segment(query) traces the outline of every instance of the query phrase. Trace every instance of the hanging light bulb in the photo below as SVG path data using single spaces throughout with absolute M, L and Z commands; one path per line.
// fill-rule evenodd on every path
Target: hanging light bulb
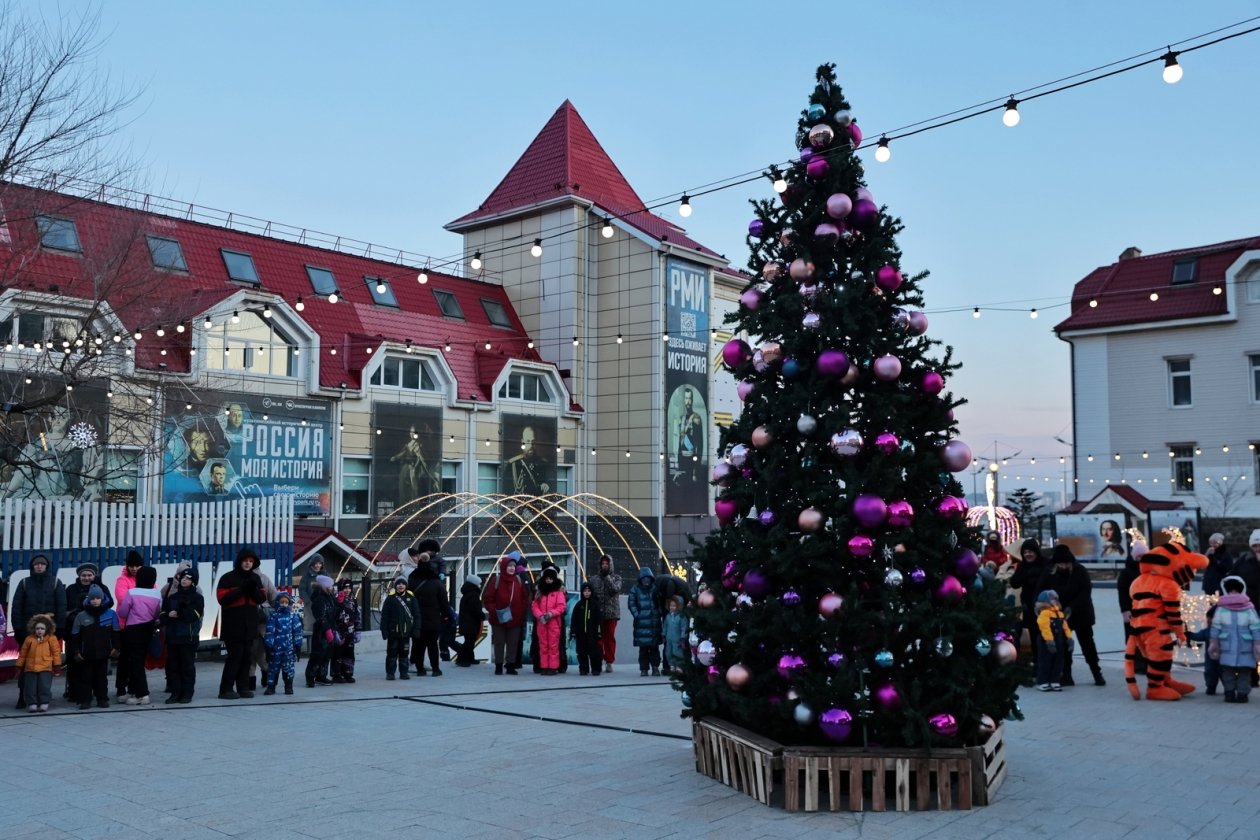
M 1212 291 L 1213 295 L 1219 296 L 1223 291 L 1222 287 L 1218 284 L 1214 285 Z
M 481 270 L 483 263 L 481 257 L 481 253 L 478 249 L 474 254 L 470 262 L 470 267 L 475 271 Z
M 240 322 L 239 311 L 234 311 L 231 317 L 231 324 L 237 324 Z
M 385 294 L 387 287 L 383 279 L 378 279 L 375 285 L 375 289 L 378 294 Z
M 176 327 L 176 331 L 181 334 L 185 332 L 186 328 L 184 323 L 182 320 Z M 96 343 L 100 343 L 99 337 Z
M 451 346 L 449 338 L 448 338 L 445 343 L 444 347 L 444 351 L 448 353 L 451 352 Z
M 295 309 L 299 312 L 304 311 L 305 305 L 302 296 L 298 296 L 295 305 Z
M 631 458 L 631 453 L 628 449 L 625 453 L 625 457 L 628 459 Z
M 1019 124 L 1020 120 L 1020 115 L 1017 109 L 1019 102 L 1013 96 L 1005 103 L 1005 110 L 1002 117 L 1003 124 L 1008 127 L 1013 127 Z
M 1149 299 L 1153 302 L 1159 301 L 1159 296 L 1158 292 L 1150 292 Z
M 329 294 L 327 299 L 330 304 L 336 304 L 339 299 L 338 293 L 334 291 Z
M 527 348 L 531 350 L 535 348 L 535 344 L 533 340 L 532 339 L 527 342 Z
M 1113 459 L 1117 461 L 1121 460 L 1121 456 L 1118 452 L 1114 454 Z
M 113 339 L 114 343 L 120 343 L 122 338 L 120 333 L 114 332 Z
M 665 332 L 662 336 L 662 340 L 665 344 L 669 342 L 669 334 Z
M 531 256 L 537 258 L 542 256 L 542 242 L 541 238 L 536 238 L 533 243 L 530 249 Z
M 1178 53 L 1171 50 L 1163 56 L 1165 64 L 1162 74 L 1163 80 L 1169 84 L 1174 84 L 1181 80 L 1183 73 L 1183 69 L 1179 64 L 1177 58 Z
M 165 330 L 163 326 L 159 326 L 156 331 L 156 335 L 159 337 L 165 337 Z
M 1038 316 L 1038 312 L 1036 308 L 1032 308 L 1030 312 L 1030 318 L 1035 320 Z
M 884 163 L 890 160 L 891 156 L 891 152 L 889 146 L 889 141 L 887 137 L 881 137 L 878 143 L 875 153 L 875 158 L 877 162 Z
M 681 199 L 678 212 L 681 217 L 686 218 L 691 216 L 692 210 L 690 203 L 689 196 L 684 193 Z
M 418 273 L 417 280 L 420 285 L 425 285 L 428 281 L 428 275 L 426 271 L 423 270 Z
M 134 340 L 139 341 L 142 339 L 142 335 L 141 331 L 137 330 L 133 335 Z
M 271 308 L 268 303 L 263 308 L 262 314 L 265 319 L 270 319 L 273 313 Z
M 572 345 L 575 347 L 579 346 L 579 340 L 577 336 L 574 336 L 572 340 Z
M 601 229 L 601 235 L 605 238 L 612 238 L 614 234 L 614 228 L 610 218 L 606 218 Z
M 776 193 L 784 193 L 786 190 L 788 185 L 786 179 L 779 177 L 773 183 L 773 188 Z
M 489 340 L 484 343 L 484 349 L 489 352 L 492 348 L 492 344 Z
M 1098 308 L 1098 303 L 1097 299 L 1092 298 L 1089 302 L 1089 308 Z
M 203 321 L 203 326 L 207 331 L 213 327 L 213 322 L 210 316 L 208 314 Z
M 619 333 L 616 338 L 617 345 L 621 345 L 623 342 L 623 336 Z
M 972 315 L 974 319 L 979 319 L 981 316 L 981 311 L 979 307 L 974 307 Z

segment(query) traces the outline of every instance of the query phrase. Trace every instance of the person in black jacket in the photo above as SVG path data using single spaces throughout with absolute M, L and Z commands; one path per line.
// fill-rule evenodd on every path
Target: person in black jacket
M 428 554 L 422 552 L 419 556 L 415 572 L 419 585 L 412 590 L 419 608 L 420 626 L 416 645 L 412 652 L 412 660 L 417 676 L 425 676 L 424 657 L 427 652 L 433 676 L 441 676 L 439 649 L 439 639 L 445 622 L 449 620 L 450 608 L 445 587 L 432 565 Z
M 1029 538 L 1022 543 L 1020 551 L 1020 561 L 1009 581 L 1009 587 L 1020 590 L 1020 602 L 1023 608 L 1020 625 L 1029 633 L 1029 640 L 1033 647 L 1035 659 L 1035 641 L 1039 632 L 1036 623 L 1035 603 L 1037 594 L 1041 591 L 1038 585 L 1042 576 L 1050 569 L 1050 563 L 1042 553 L 1040 543 L 1035 539 Z
M 28 634 L 28 626 L 32 618 L 38 615 L 51 615 L 55 621 L 51 633 L 65 626 L 66 602 L 64 587 L 51 570 L 51 564 L 47 556 L 37 553 L 31 559 L 29 565 L 30 572 L 27 578 L 19 582 L 12 602 L 9 623 L 13 629 L 16 642 L 21 646 Z M 23 680 L 18 679 L 19 693 L 16 709 L 28 706 L 23 691 Z
M 196 678 L 195 655 L 199 644 L 204 610 L 204 596 L 197 590 L 198 574 L 192 567 L 176 572 L 175 585 L 163 601 L 160 621 L 165 633 L 168 657 L 172 663 L 169 670 L 170 694 L 167 704 L 192 702 Z
M 602 668 L 601 641 L 602 613 L 599 601 L 595 598 L 592 584 L 588 581 L 582 584 L 579 599 L 574 606 L 571 618 L 571 631 L 575 642 L 579 673 L 583 675 L 600 675 Z
M 83 610 L 91 586 L 97 583 L 99 576 L 98 567 L 92 563 L 82 563 L 76 569 L 77 581 L 65 587 L 66 613 L 64 623 L 59 631 L 59 637 L 64 641 L 69 642 L 78 613 Z M 67 650 L 66 669 L 66 683 L 63 698 L 77 700 L 80 694 L 79 683 L 83 671 L 82 663 L 69 655 Z M 112 596 L 102 590 L 105 609 L 113 606 Z
M 108 661 L 119 656 L 121 644 L 120 626 L 116 615 L 109 605 L 109 596 L 102 586 L 95 584 L 89 587 L 66 642 L 66 660 L 77 663 L 80 675 L 76 688 L 80 710 L 89 709 L 94 694 L 99 708 L 109 707 L 108 690 Z
M 1136 546 L 1131 546 L 1123 568 L 1117 577 L 1117 590 L 1118 604 L 1124 623 L 1124 630 L 1127 650 L 1127 641 L 1133 632 L 1131 624 L 1132 597 L 1131 588 L 1140 573 L 1139 563 L 1132 552 Z M 1134 654 L 1135 674 L 1145 674 L 1147 664 L 1144 656 L 1139 651 Z M 1138 543 L 1144 550 L 1144 544 Z
M 252 548 L 244 547 L 239 550 L 231 571 L 221 576 L 216 591 L 216 598 L 221 606 L 219 638 L 226 648 L 226 657 L 220 683 L 219 698 L 232 700 L 252 697 L 253 693 L 248 687 L 253 664 L 250 655 L 250 647 L 258 635 L 260 606 L 266 599 L 265 585 L 257 570 L 259 558 Z
M 460 667 L 468 667 L 476 664 L 475 647 L 484 627 L 484 613 L 481 601 L 481 578 L 475 575 L 469 575 L 462 586 L 458 612 L 458 628 L 464 643 L 455 645 L 456 655 L 456 665 Z
M 1052 555 L 1052 566 L 1042 577 L 1037 587 L 1038 591 L 1053 590 L 1058 593 L 1062 604 L 1068 611 L 1068 623 L 1074 634 L 1079 648 L 1093 676 L 1095 685 L 1102 686 L 1106 683 L 1101 671 L 1093 631 L 1095 616 L 1092 600 L 1092 583 L 1087 570 L 1077 562 L 1075 557 L 1067 546 L 1061 544 L 1054 547 Z M 1071 657 L 1065 658 L 1061 684 L 1065 686 L 1075 685 L 1071 674 Z
M 1202 584 L 1202 593 L 1222 595 L 1221 580 L 1227 576 L 1235 560 L 1226 548 L 1224 535 L 1218 532 L 1211 535 L 1208 539 L 1207 548 L 1204 552 L 1209 559 L 1209 566 L 1203 571 Z
M 315 577 L 311 592 L 311 600 L 309 606 L 312 618 L 312 629 L 310 653 L 305 670 L 306 687 L 313 688 L 317 685 L 330 685 L 334 682 L 327 676 L 335 635 L 336 604 L 333 592 L 335 583 L 331 577 L 322 574 Z

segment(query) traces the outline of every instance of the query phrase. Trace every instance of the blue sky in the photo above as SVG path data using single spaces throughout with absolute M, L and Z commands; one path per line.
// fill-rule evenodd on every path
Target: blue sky
M 157 194 L 439 257 L 457 254 L 460 241 L 441 226 L 480 204 L 563 99 L 571 100 L 640 195 L 650 201 L 787 158 L 816 65 L 831 60 L 867 136 L 1120 59 L 1259 14 L 1256 2 L 846 3 L 785 6 L 743 2 L 599 4 L 569 2 L 467 4 L 283 2 L 183 3 L 111 0 L 101 11 L 105 43 L 99 59 L 112 76 L 145 88 L 122 137 L 142 163 L 145 187 Z M 1069 347 L 1053 336 L 1075 281 L 1133 244 L 1148 253 L 1260 234 L 1255 208 L 1260 182 L 1255 151 L 1260 119 L 1249 105 L 1260 86 L 1259 33 L 1184 57 L 1185 78 L 1166 86 L 1155 67 L 1026 104 L 1020 126 L 1007 130 L 996 114 L 897 143 L 889 164 L 866 163 L 871 190 L 907 225 L 901 243 L 907 270 L 931 270 L 926 290 L 932 335 L 953 345 L 964 367 L 949 386 L 972 402 L 960 410 L 961 436 L 981 455 L 1022 453 L 1004 471 L 1003 487 L 1059 488 L 1057 435 L 1070 439 Z M 743 266 L 748 198 L 769 195 L 768 185 L 755 184 L 700 198 L 685 226 L 693 236 Z M 972 317 L 970 307 L 1000 304 L 1023 310 Z M 47 15 L 88 5 L 62 0 L 38 4 Z

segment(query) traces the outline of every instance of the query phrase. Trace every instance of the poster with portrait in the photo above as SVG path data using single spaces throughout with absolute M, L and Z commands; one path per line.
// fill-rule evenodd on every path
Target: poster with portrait
M 1124 531 L 1129 525 L 1128 515 L 1124 513 L 1090 513 L 1086 514 L 1055 514 L 1055 531 L 1056 543 L 1066 545 L 1081 563 L 1123 563 L 1127 554 L 1127 543 Z
M 108 483 L 106 447 L 108 436 L 109 405 L 104 385 L 82 384 L 71 386 L 40 377 L 6 373 L 0 376 L 0 499 L 41 499 L 106 501 Z
M 680 260 L 666 260 L 666 324 L 669 340 L 665 345 L 665 451 L 667 455 L 665 510 L 667 514 L 703 514 L 709 511 L 708 463 L 710 418 L 708 403 L 708 379 L 709 365 L 708 274 L 706 269 Z
M 556 463 L 557 420 L 553 417 L 541 417 L 504 414 L 501 419 L 500 492 L 506 495 L 544 496 L 556 492 Z
M 372 494 L 375 516 L 385 516 L 411 502 L 441 491 L 442 411 L 440 407 L 407 405 L 377 401 L 373 405 L 373 426 L 381 432 L 372 436 Z
M 1150 530 L 1149 536 L 1152 547 L 1170 542 L 1170 535 L 1165 529 L 1178 529 L 1181 533 L 1182 541 L 1186 548 L 1198 554 L 1204 546 L 1200 542 L 1199 510 L 1194 508 L 1184 508 L 1169 510 L 1149 510 Z
M 306 398 L 286 398 L 222 392 L 193 392 L 170 390 L 167 395 L 163 442 L 163 501 L 167 503 L 221 501 L 281 495 L 293 495 L 295 515 L 327 516 L 331 508 L 331 401 Z

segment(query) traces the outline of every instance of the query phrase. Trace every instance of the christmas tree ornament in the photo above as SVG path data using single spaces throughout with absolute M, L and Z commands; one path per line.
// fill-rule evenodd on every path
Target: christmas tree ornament
M 758 568 L 754 568 L 747 571 L 743 577 L 743 588 L 746 593 L 754 598 L 761 598 L 765 596 L 770 588 L 769 581 L 764 571 Z
M 988 656 L 992 650 L 992 645 L 989 639 L 982 637 L 977 640 L 974 647 L 978 656 L 983 657 Z
M 877 667 L 885 669 L 893 667 L 895 663 L 895 656 L 889 649 L 881 649 L 875 653 L 873 661 Z
M 825 519 L 823 513 L 816 508 L 812 507 L 807 507 L 798 515 L 798 527 L 803 531 L 809 533 L 813 533 L 822 529 Z
M 758 310 L 765 296 L 761 290 L 756 288 L 750 288 L 743 292 L 740 297 L 740 301 L 741 305 L 750 311 L 754 312 Z M 722 356 L 725 362 L 725 349 Z
M 806 176 L 814 180 L 820 180 L 826 177 L 830 171 L 830 165 L 825 157 L 814 155 L 806 165 Z
M 947 574 L 934 591 L 934 600 L 938 603 L 942 603 L 946 604 L 955 602 L 962 598 L 966 591 L 962 583 L 955 577 Z
M 883 455 L 889 456 L 899 452 L 900 446 L 900 441 L 895 434 L 887 431 L 876 436 L 874 443 L 875 448 L 879 450 Z
M 884 581 L 885 585 L 891 589 L 898 589 L 902 587 L 904 582 L 904 578 L 901 572 L 894 568 L 888 570 L 885 574 Z
M 724 567 L 722 575 L 722 583 L 723 587 L 729 590 L 737 590 L 741 588 L 742 584 L 742 575 L 739 570 L 738 562 L 734 560 L 728 560 Z
M 1014 663 L 1018 656 L 1018 652 L 1016 648 L 1010 641 L 1002 640 L 997 643 L 995 647 L 994 652 L 1000 664 L 1005 665 L 1009 665 Z
M 799 151 L 799 159 L 801 163 L 806 164 L 814 157 L 815 151 L 812 147 L 806 146 Z
M 787 589 L 781 597 L 784 605 L 790 607 L 798 606 L 801 600 L 801 597 L 797 591 L 793 589 Z
M 739 638 L 738 632 L 734 630 L 728 631 L 727 638 L 728 643 L 733 644 L 737 643 Z
M 885 712 L 894 712 L 900 709 L 902 705 L 902 698 L 896 687 L 890 683 L 884 683 L 876 688 L 874 694 L 874 698 L 879 708 Z
M 923 586 L 927 581 L 927 573 L 923 568 L 915 567 L 909 573 L 909 579 L 912 585 L 919 586 Z
M 844 109 L 834 112 L 832 119 L 839 127 L 846 128 L 852 122 L 853 118 L 851 111 Z
M 816 243 L 821 247 L 827 249 L 833 248 L 839 240 L 841 231 L 837 225 L 829 222 L 819 224 L 815 229 L 814 234 Z
M 910 326 L 909 312 L 904 309 L 898 308 L 893 310 L 892 317 L 892 323 L 895 328 L 902 330 L 909 330 Z
M 829 196 L 826 201 L 826 211 L 827 215 L 836 220 L 842 220 L 847 218 L 853 210 L 853 201 L 849 196 L 843 193 L 836 193 Z
M 692 708 L 692 701 L 690 695 L 685 691 L 680 693 L 680 697 L 681 703 L 684 708 Z
M 742 593 L 735 598 L 735 608 L 747 608 L 752 606 L 754 602 L 751 596 L 745 593 Z
M 737 444 L 730 450 L 730 462 L 736 467 L 744 467 L 748 462 L 750 455 L 750 450 L 745 444 Z
M 826 593 L 819 599 L 819 613 L 825 618 L 829 618 L 836 614 L 843 606 L 843 598 L 835 593 Z
M 732 370 L 746 363 L 751 357 L 751 348 L 746 342 L 740 339 L 732 339 L 723 346 L 722 355 L 724 364 Z
M 702 640 L 696 632 L 693 631 L 688 634 L 688 644 L 692 647 L 693 651 L 699 644 Z
M 818 425 L 816 418 L 807 414 L 803 414 L 797 420 L 796 425 L 798 432 L 802 435 L 808 436 L 812 435 L 817 431 Z
M 715 515 L 721 524 L 726 525 L 731 524 L 739 515 L 738 504 L 734 499 L 718 499 L 715 503 Z
M 929 323 L 926 314 L 921 311 L 913 310 L 909 312 L 910 329 L 916 335 L 922 335 L 927 332 Z
M 828 349 L 820 353 L 816 363 L 816 367 L 819 373 L 824 376 L 843 376 L 850 366 L 849 356 L 841 350 L 833 349 Z
M 832 435 L 829 440 L 829 447 L 834 454 L 840 457 L 851 457 L 859 454 L 864 444 L 863 436 L 855 429 L 849 428 Z
M 950 472 L 957 473 L 966 470 L 973 463 L 973 453 L 969 446 L 961 440 L 954 439 L 945 443 L 939 450 L 942 463 Z
M 824 118 L 826 111 L 824 105 L 817 103 L 811 103 L 807 109 L 807 119 L 812 122 L 816 122 Z
M 721 669 L 715 664 L 708 666 L 706 674 L 707 680 L 710 684 L 716 684 L 722 675 Z
M 802 328 L 812 331 L 816 331 L 820 329 L 822 325 L 822 319 L 817 313 L 812 311 L 806 313 L 802 318 Z
M 777 666 L 777 672 L 782 679 L 788 680 L 806 669 L 807 664 L 803 658 L 796 654 L 789 653 L 780 656 Z
M 786 379 L 794 379 L 800 376 L 803 372 L 803 368 L 800 362 L 795 357 L 786 357 L 781 368 L 781 372 Z
M 770 527 L 774 525 L 777 520 L 777 517 L 773 510 L 766 509 L 758 512 L 758 520 L 761 525 L 765 527 Z
M 929 718 L 929 725 L 933 731 L 938 735 L 946 737 L 951 737 L 957 734 L 958 726 L 956 719 L 952 714 L 946 713 L 940 713 Z
M 980 559 L 971 549 L 963 547 L 954 554 L 953 561 L 954 572 L 960 579 L 968 580 L 976 576 L 980 566 Z
M 712 592 L 708 590 L 702 590 L 697 596 L 697 606 L 702 609 L 708 609 L 713 607 L 716 603 L 716 598 Z
M 820 287 L 812 281 L 799 284 L 798 292 L 805 302 L 812 305 L 815 301 L 820 291 Z
M 882 526 L 887 517 L 887 505 L 881 497 L 871 494 L 861 494 L 855 500 L 853 506 L 854 517 L 862 528 L 872 529 Z
M 808 726 L 814 722 L 815 714 L 811 707 L 804 703 L 799 703 L 793 711 L 793 720 L 800 726 Z
M 922 376 L 920 380 L 920 389 L 925 393 L 932 395 L 938 394 L 943 390 L 945 382 L 943 377 L 937 371 L 927 371 Z
M 788 226 L 781 231 L 778 238 L 781 245 L 785 248 L 792 246 L 794 244 L 795 236 L 795 230 Z
M 885 265 L 877 270 L 875 282 L 878 287 L 883 290 L 890 293 L 894 292 L 901 286 L 903 279 L 901 272 L 891 265 Z
M 937 512 L 941 515 L 949 518 L 961 516 L 965 513 L 967 506 L 964 500 L 958 497 L 946 495 L 937 504 Z
M 873 552 L 874 548 L 874 544 L 870 537 L 863 535 L 854 535 L 848 539 L 847 545 L 849 552 L 855 557 L 862 558 L 869 557 Z
M 872 193 L 868 187 L 860 186 L 856 188 L 854 195 L 856 199 L 869 201 L 873 203 L 877 203 Z
M 770 363 L 765 359 L 761 349 L 757 349 L 753 351 L 752 362 L 754 370 L 759 373 L 764 373 L 769 369 Z
M 771 282 L 781 277 L 787 276 L 788 268 L 786 264 L 780 261 L 773 261 L 765 264 L 762 269 L 761 273 L 762 279 Z
M 853 147 L 858 148 L 862 144 L 863 135 L 856 121 L 851 121 L 846 129 Z
M 859 373 L 856 366 L 851 365 L 844 375 L 840 379 L 840 383 L 845 386 L 851 386 L 859 379 Z
M 696 661 L 703 666 L 709 666 L 713 661 L 716 654 L 716 649 L 712 642 L 707 640 L 700 643 L 696 652 Z
M 745 687 L 751 678 L 751 672 L 743 665 L 737 662 L 727 670 L 725 677 L 727 684 L 733 689 L 737 691 Z
M 875 377 L 882 381 L 894 381 L 900 376 L 902 368 L 902 364 L 900 360 L 897 356 L 890 354 L 884 354 L 874 360 L 872 367 Z
M 772 430 L 768 426 L 762 425 L 754 429 L 751 436 L 751 441 L 754 447 L 758 449 L 763 449 L 769 446 L 773 443 L 775 438 Z
M 984 734 L 990 734 L 996 731 L 997 725 L 992 717 L 986 714 L 981 714 L 979 718 L 979 731 Z
M 812 127 L 809 131 L 807 136 L 810 146 L 817 150 L 824 149 L 832 143 L 835 137 L 835 131 L 831 126 L 821 123 Z
M 741 402 L 746 402 L 753 392 L 755 388 L 754 383 L 747 381 L 742 381 L 737 384 L 737 395 Z
M 782 344 L 772 341 L 763 343 L 759 348 L 765 361 L 769 364 L 773 365 L 781 360 L 783 356 Z
M 877 206 L 871 200 L 858 198 L 853 204 L 852 210 L 848 218 L 851 224 L 858 228 L 867 228 L 873 225 L 877 219 L 879 214 Z
M 721 486 L 728 486 L 734 481 L 735 475 L 735 470 L 732 465 L 724 461 L 720 461 L 713 467 L 712 474 L 712 482 Z
M 842 667 L 847 659 L 842 652 L 831 652 L 827 658 L 827 664 L 831 669 L 836 670 Z
M 765 225 L 762 219 L 755 219 L 750 221 L 748 227 L 748 232 L 751 237 L 760 238 L 764 236 L 765 230 Z
M 811 280 L 814 276 L 816 269 L 813 262 L 800 258 L 798 258 L 792 261 L 789 271 L 792 278 L 799 281 Z
M 842 742 L 848 739 L 852 733 L 853 723 L 853 717 L 850 712 L 842 708 L 833 707 L 824 711 L 818 718 L 818 725 L 825 737 L 834 742 Z
M 951 639 L 943 637 L 937 637 L 933 643 L 933 648 L 936 654 L 943 658 L 948 658 L 954 653 L 954 645 Z
M 913 508 L 908 501 L 902 500 L 898 500 L 888 504 L 888 524 L 893 527 L 900 528 L 909 527 L 913 522 L 914 516 L 914 512 Z

